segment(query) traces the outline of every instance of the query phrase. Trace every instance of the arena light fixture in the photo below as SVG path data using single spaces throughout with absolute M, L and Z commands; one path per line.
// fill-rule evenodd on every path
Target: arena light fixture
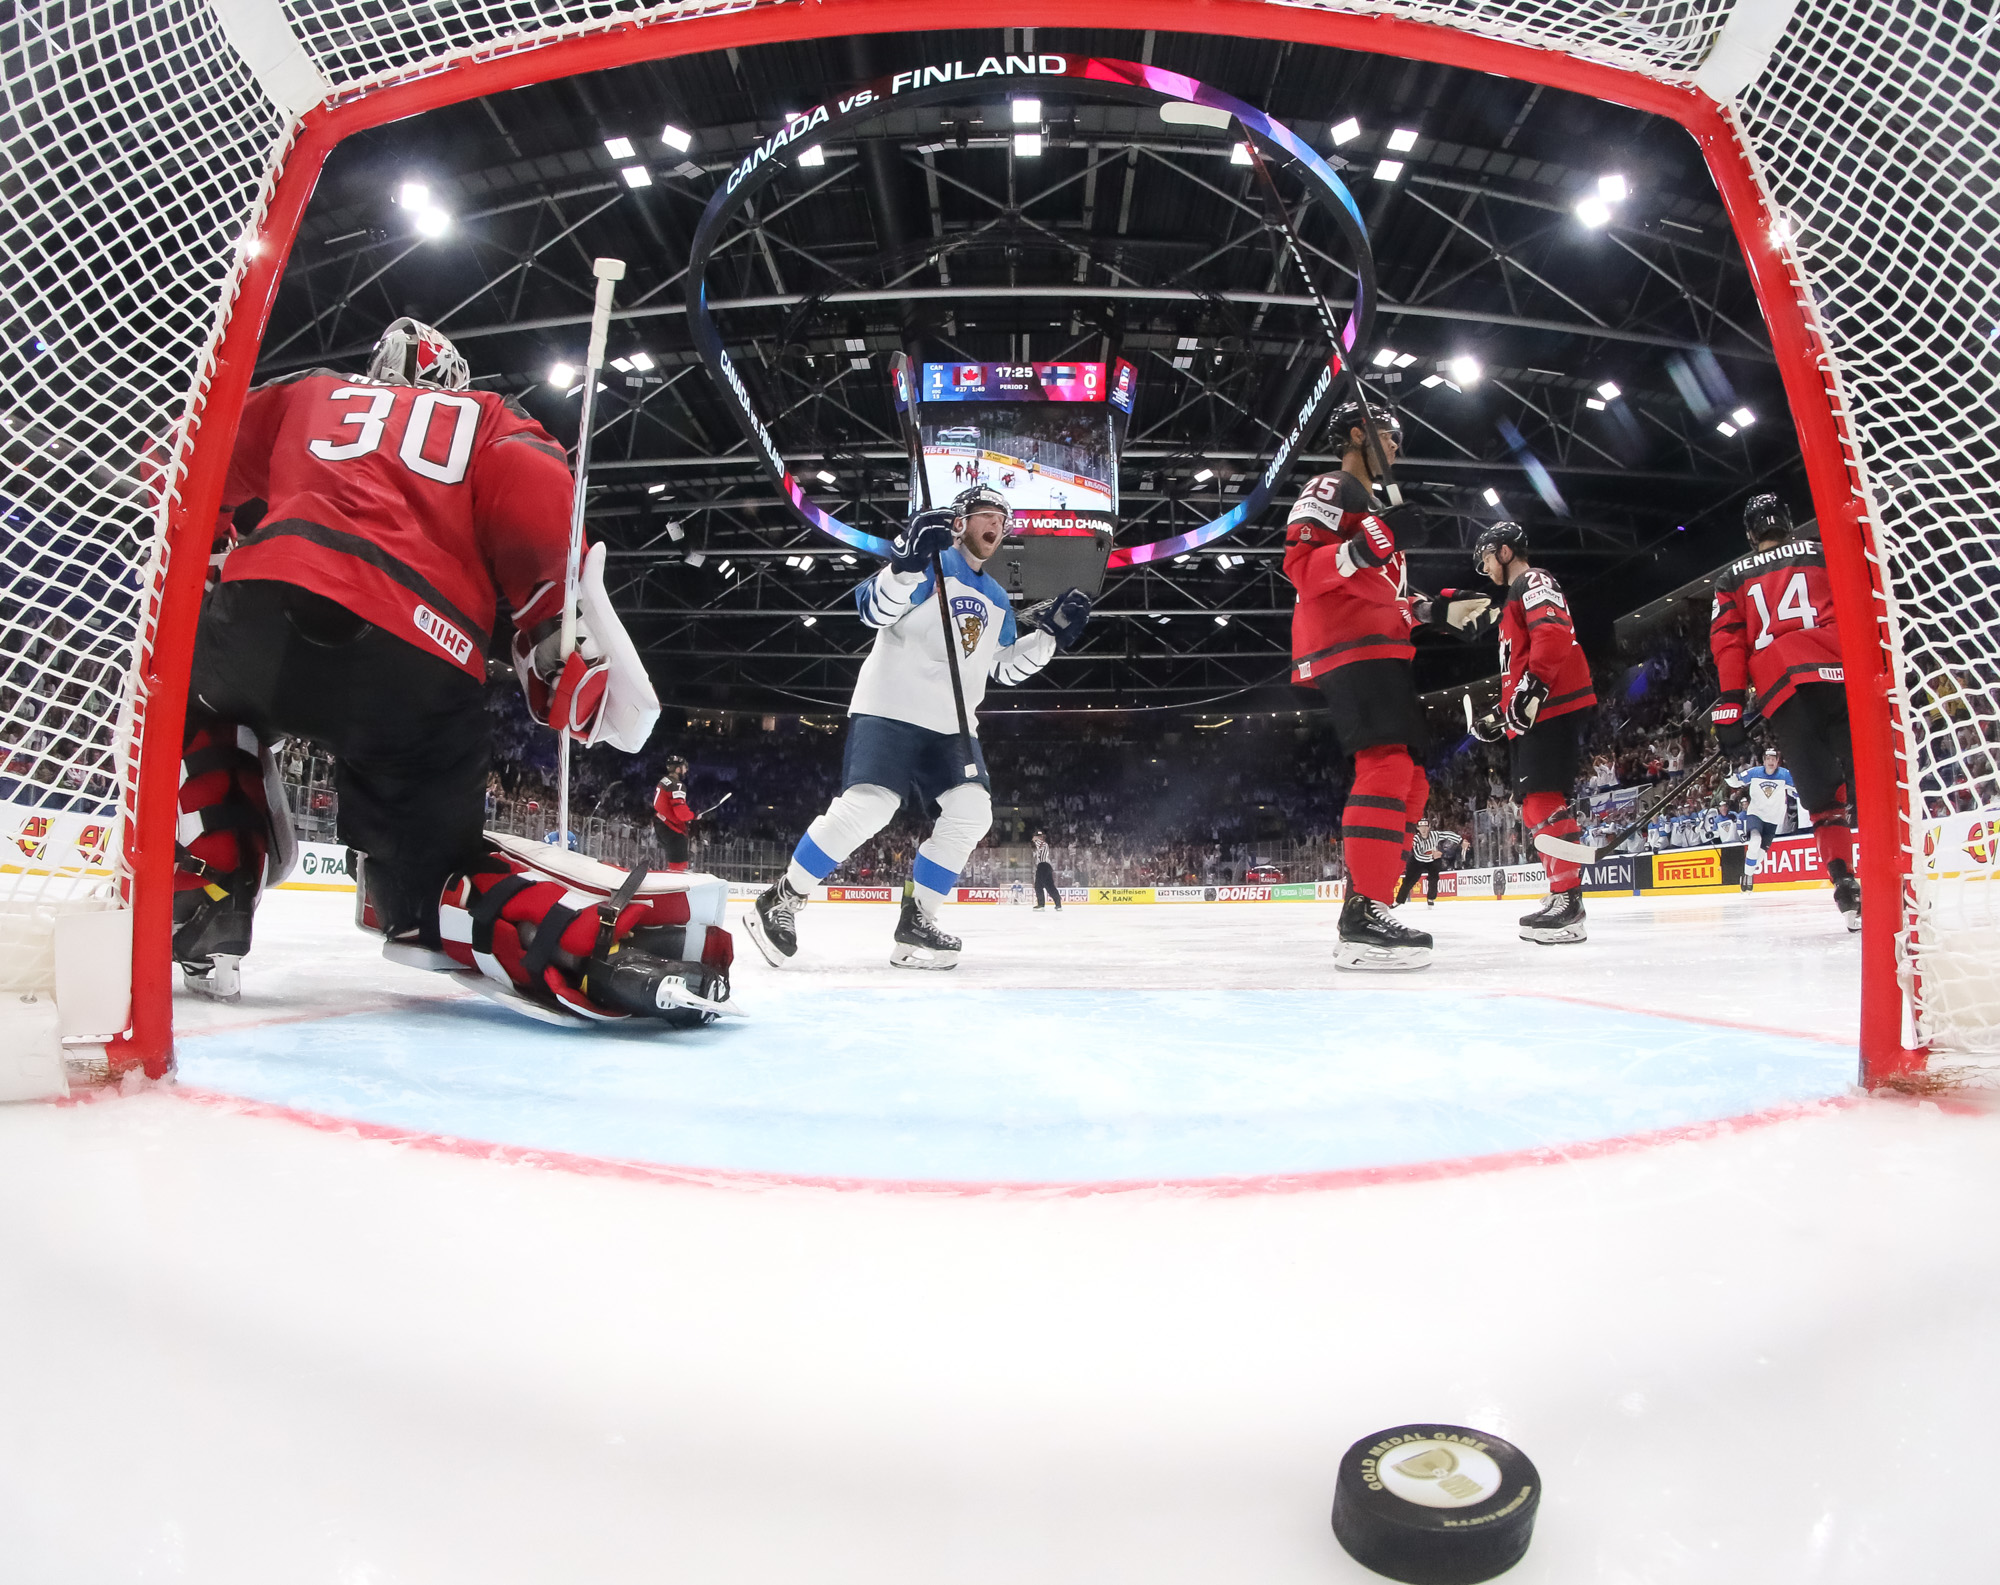
M 1424 378 L 1420 383 L 1422 388 L 1429 389 L 1445 383 L 1443 376 L 1434 373 Z
M 604 146 L 608 154 L 615 160 L 629 160 L 635 158 L 635 149 L 630 139 L 622 136 L 615 136 L 604 139 Z
M 647 187 L 652 184 L 650 169 L 642 165 L 636 165 L 622 168 L 620 173 L 629 188 L 636 189 Z
M 1337 147 L 1344 145 L 1360 135 L 1361 127 L 1358 119 L 1350 116 L 1335 124 L 1330 130 L 1330 140 Z
M 1017 126 L 1026 126 L 1039 127 L 1042 115 L 1042 104 L 1040 98 L 1020 97 L 1011 101 L 1012 122 Z
M 1716 429 L 1726 437 L 1734 437 L 1738 432 L 1737 426 L 1725 420 L 1716 423 Z
M 823 167 L 825 160 L 824 147 L 815 143 L 801 151 L 797 162 L 800 167 L 809 168 Z
M 857 564 L 857 559 L 852 553 L 845 553 L 839 556 L 838 560 L 841 565 L 852 566 Z
M 1403 162 L 1386 159 L 1378 162 L 1373 173 L 1374 180 L 1393 182 L 1401 176 L 1404 168 Z
M 819 619 L 815 616 L 810 615 L 802 618 L 802 625 L 808 628 L 813 627 Z
M 1196 472 L 1193 476 L 1193 482 L 1197 484 L 1206 483 L 1215 477 L 1213 469 L 1205 467 Z
M 548 382 L 560 390 L 568 390 L 578 379 L 578 369 L 565 362 L 559 361 L 551 365 L 548 375 Z
M 610 359 L 611 366 L 621 372 L 628 373 L 633 371 L 634 366 L 631 359 L 623 356 Z
M 726 558 L 719 564 L 718 569 L 719 574 L 726 575 L 732 570 L 733 561 Z M 689 564 L 697 566 L 701 564 L 698 553 L 690 553 L 687 559 Z
M 1232 164 L 1246 167 L 1252 164 L 1251 154 L 1247 143 L 1239 142 L 1232 145 L 1230 158 Z
M 416 215 L 414 225 L 419 234 L 427 238 L 433 239 L 443 236 L 450 228 L 450 215 L 443 210 L 435 207 L 419 210 Z
M 1482 367 L 1476 359 L 1469 355 L 1459 355 L 1449 360 L 1446 366 L 1449 376 L 1459 387 L 1464 388 L 1477 384 L 1483 375 Z
M 837 475 L 825 469 L 820 469 L 816 471 L 815 477 L 821 482 L 830 485 L 834 485 L 838 483 Z
M 1032 132 L 1017 132 L 1013 139 L 1013 150 L 1018 157 L 1039 157 L 1042 152 L 1042 135 L 1037 131 Z
M 1740 407 L 1732 412 L 1731 417 L 1739 428 L 1748 428 L 1756 422 L 1756 416 L 1753 411 L 1745 407 Z
M 1587 195 L 1575 205 L 1575 214 L 1586 228 L 1594 229 L 1604 226 L 1611 218 L 1610 207 L 1595 195 Z
M 1218 614 L 1213 617 L 1214 623 L 1218 626 L 1227 626 L 1230 620 L 1229 616 L 1222 614 Z
M 414 181 L 405 181 L 399 185 L 396 202 L 402 207 L 416 211 L 431 207 L 430 193 L 427 184 Z
M 1586 408 L 1592 411 L 1605 411 L 1607 407 L 1607 402 L 1595 397 L 1586 398 Z
M 1408 152 L 1414 149 L 1419 135 L 1416 129 L 1406 128 L 1397 128 L 1390 133 L 1386 141 L 1386 147 L 1392 152 Z
M 1191 104 L 1232 117 L 1254 150 L 1281 161 L 1338 226 L 1354 277 L 1347 310 L 1331 326 L 1335 343 L 1277 431 L 1275 451 L 1214 516 L 1153 542 L 1115 547 L 1106 564 L 1114 569 L 1162 561 L 1216 540 L 1260 516 L 1274 499 L 1342 388 L 1340 377 L 1351 350 L 1367 343 L 1377 296 L 1374 261 L 1361 206 L 1327 159 L 1268 112 L 1182 73 L 1129 60 L 1040 51 L 1029 57 L 1011 57 L 997 68 L 1008 79 L 1009 120 L 1017 97 L 1045 107 L 1050 92 L 1139 105 L 1157 111 L 1162 104 Z M 819 101 L 784 121 L 720 173 L 688 250 L 686 307 L 690 334 L 721 399 L 791 510 L 806 522 L 856 550 L 886 556 L 888 540 L 839 518 L 809 494 L 819 486 L 809 472 L 793 473 L 752 390 L 725 347 L 716 306 L 729 300 L 719 281 L 708 281 L 711 262 L 760 192 L 791 169 L 807 135 L 829 144 L 888 113 L 963 102 L 968 82 L 996 70 L 993 58 L 975 55 L 893 73 L 858 87 L 847 81 L 829 85 Z M 1012 128 L 1023 154 L 1043 144 L 1039 123 Z
M 1615 203 L 1624 201 L 1629 196 L 1629 189 L 1625 178 L 1620 174 L 1613 173 L 1600 176 L 1597 183 L 1597 194 L 1605 203 Z
M 657 483 L 648 487 L 648 495 L 661 495 L 667 492 L 668 486 L 663 483 Z
M 1489 487 L 1483 493 L 1483 498 L 1486 504 L 1493 507 L 1498 507 L 1501 503 L 1501 499 L 1496 489 Z
M 639 351 L 630 355 L 630 362 L 633 368 L 640 371 L 650 371 L 656 366 L 651 356 L 643 351 Z
M 1620 387 L 1613 382 L 1607 380 L 1599 385 L 1596 389 L 1598 397 L 1607 402 L 1618 399 L 1622 393 Z
M 1392 348 L 1385 347 L 1378 350 L 1372 361 L 1375 367 L 1386 368 L 1397 366 L 1400 355 Z
M 680 153 L 686 153 L 692 145 L 692 135 L 676 125 L 669 123 L 664 126 L 660 134 L 660 141 L 666 146 Z
M 1418 361 L 1417 356 L 1413 354 L 1404 353 L 1396 355 L 1394 367 L 1400 370 L 1408 367 Z
M 679 543 L 685 539 L 686 534 L 684 527 L 678 523 L 671 523 L 666 526 L 665 531 L 670 541 L 674 543 Z
M 686 555 L 686 565 L 693 568 L 699 568 L 705 564 L 706 558 L 704 552 L 694 551 Z

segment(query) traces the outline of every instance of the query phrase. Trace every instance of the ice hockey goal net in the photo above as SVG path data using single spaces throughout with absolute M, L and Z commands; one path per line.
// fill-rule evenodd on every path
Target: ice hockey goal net
M 321 162 L 343 135 L 441 104 L 577 71 L 776 39 L 931 27 L 936 12 L 902 0 L 645 5 L 568 0 L 43 0 L 0 19 L 0 224 L 7 269 L 0 365 L 0 986 L 47 987 L 59 917 L 121 911 L 133 921 L 131 1016 L 111 1050 L 158 1073 L 170 1058 L 171 1012 L 166 930 L 185 671 L 223 467 L 275 284 Z M 1743 245 L 1786 378 L 1840 595 L 1857 742 L 1865 887 L 1863 1057 L 1873 1079 L 1940 1052 L 2000 1048 L 2000 918 L 1991 877 L 2000 854 L 2000 536 L 1993 535 L 2000 344 L 1990 308 L 2000 119 L 1991 18 L 1978 7 L 1903 0 L 1666 0 L 1634 5 L 1525 0 L 1287 5 L 1255 0 L 971 0 L 953 26 L 1176 28 L 1310 42 L 1453 63 L 1611 99 L 1676 118 L 1700 141 Z

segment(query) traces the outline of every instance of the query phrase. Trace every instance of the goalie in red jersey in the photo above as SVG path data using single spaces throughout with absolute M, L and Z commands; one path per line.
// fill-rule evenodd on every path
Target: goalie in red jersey
M 561 1020 L 665 1011 L 675 986 L 726 995 L 726 930 L 685 957 L 710 957 L 719 971 L 681 960 L 688 910 L 665 891 L 583 874 L 558 874 L 504 853 L 481 830 L 492 738 L 482 692 L 499 594 L 513 607 L 513 658 L 534 716 L 584 743 L 641 749 L 660 711 L 642 665 L 603 590 L 603 547 L 586 557 L 574 653 L 559 654 L 573 486 L 563 449 L 509 397 L 470 390 L 466 362 L 440 333 L 406 318 L 385 330 L 364 377 L 315 369 L 256 388 L 244 407 L 217 529 L 228 550 L 201 615 L 192 666 L 177 844 L 174 950 L 190 989 L 233 1000 L 260 890 L 284 872 L 291 828 L 269 747 L 282 737 L 308 739 L 333 753 L 340 837 L 357 853 L 358 917 L 386 935 L 385 957 L 417 967 L 474 971 Z M 594 886 L 604 894 L 595 911 L 576 902 Z
M 1711 615 L 1711 644 L 1722 692 L 1710 718 L 1719 748 L 1737 751 L 1749 742 L 1744 720 L 1750 686 L 1809 815 L 1821 859 L 1834 883 L 1834 898 L 1850 930 L 1860 929 L 1861 891 L 1853 872 L 1853 841 L 1846 813 L 1853 758 L 1844 687 L 1844 667 L 1822 543 L 1796 534 L 1788 510 L 1775 494 L 1752 496 L 1744 510 L 1745 533 L 1754 550 L 1732 563 L 1716 580 Z
M 1315 477 L 1300 494 L 1288 517 L 1284 571 L 1299 593 L 1292 624 L 1293 682 L 1317 687 L 1326 699 L 1342 752 L 1354 761 L 1354 776 L 1342 814 L 1342 841 L 1350 888 L 1340 916 L 1337 968 L 1402 971 L 1427 967 L 1433 939 L 1390 914 L 1404 855 L 1428 800 L 1428 781 L 1420 760 L 1429 742 L 1414 681 L 1412 630 L 1426 623 L 1462 629 L 1491 603 L 1483 596 L 1411 596 L 1401 542 L 1421 533 L 1421 518 L 1414 507 L 1385 508 L 1371 484 L 1394 460 L 1403 436 L 1386 415 L 1369 414 L 1383 453 L 1378 467 L 1370 467 L 1361 407 L 1352 402 L 1335 415 L 1332 432 L 1343 437 L 1342 471 Z
M 1565 597 L 1552 574 L 1529 563 L 1526 531 L 1516 522 L 1502 521 L 1488 525 L 1476 539 L 1472 555 L 1478 571 L 1503 590 L 1498 617 L 1502 678 L 1499 711 L 1473 724 L 1474 733 L 1484 741 L 1509 740 L 1512 786 L 1530 837 L 1579 847 L 1579 830 L 1570 802 L 1580 766 L 1582 714 L 1597 703 L 1588 663 L 1577 641 Z M 1520 937 L 1543 945 L 1587 940 L 1579 864 L 1544 847 L 1543 854 L 1550 894 L 1541 908 L 1519 920 Z

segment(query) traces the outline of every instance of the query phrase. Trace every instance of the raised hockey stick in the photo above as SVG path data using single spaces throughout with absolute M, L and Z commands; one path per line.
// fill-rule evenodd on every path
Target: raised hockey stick
M 699 819 L 704 818 L 713 813 L 733 797 L 733 791 L 724 795 L 716 803 L 696 813 L 695 818 Z
M 917 388 L 912 363 L 907 353 L 899 350 L 890 357 L 892 390 L 907 449 L 918 481 L 923 510 L 932 509 L 932 499 L 922 448 Z M 969 781 L 978 775 L 959 665 L 956 638 L 952 630 L 941 556 L 932 554 L 932 572 L 956 714 L 964 776 Z
M 578 590 L 581 575 L 588 466 L 598 374 L 603 364 L 615 285 L 626 273 L 625 261 L 613 258 L 596 258 L 592 264 L 597 283 L 584 370 L 574 476 L 574 492 L 565 577 L 565 593 L 561 626 L 559 662 L 565 666 L 576 648 Z M 569 838 L 570 772 L 570 734 L 565 727 L 558 727 L 559 816 L 558 843 L 566 848 Z
M 1393 507 L 1404 503 L 1374 423 L 1370 403 L 1353 358 L 1340 342 L 1340 327 L 1330 305 L 1313 278 L 1302 243 L 1257 142 L 1250 129 L 1239 120 L 1252 167 L 1278 219 L 1287 250 L 1313 302 L 1332 349 L 1351 382 L 1360 412 L 1366 453 Z
M 1594 846 L 1573 843 L 1543 834 L 1534 837 L 1537 850 L 1547 856 L 1566 859 L 1582 864 L 1595 864 L 1603 856 L 1613 853 L 1636 833 L 1644 828 L 1656 813 L 1673 802 L 1680 793 L 1719 763 L 1726 763 L 1730 750 L 1718 747 L 1660 792 L 1641 804 L 1638 811 L 1623 827 L 1616 829 Z M 1746 729 L 1762 717 L 1753 710 L 1741 722 Z

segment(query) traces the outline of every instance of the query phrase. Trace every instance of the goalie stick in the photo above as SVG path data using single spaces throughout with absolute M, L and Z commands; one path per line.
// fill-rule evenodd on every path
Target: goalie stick
M 576 647 L 577 611 L 582 564 L 588 464 L 594 414 L 597 376 L 603 364 L 615 285 L 626 273 L 625 261 L 613 258 L 596 258 L 592 264 L 597 283 L 584 371 L 574 477 L 574 489 L 560 638 L 559 663 L 566 664 Z M 570 733 L 566 728 L 558 727 L 559 844 L 567 846 L 570 834 Z
M 1392 506 L 1401 507 L 1404 503 L 1375 425 L 1368 395 L 1349 350 L 1342 346 L 1339 324 L 1310 272 L 1304 248 L 1251 128 L 1239 121 L 1251 165 L 1277 217 L 1286 248 L 1309 294 L 1332 349 L 1352 383 L 1359 410 L 1368 460 L 1377 473 Z
M 922 450 L 917 391 L 912 362 L 907 353 L 900 350 L 891 355 L 890 366 L 893 394 L 906 445 L 918 482 L 920 500 L 925 511 L 932 509 L 932 498 Z M 962 762 L 966 780 L 977 778 L 977 762 L 973 752 L 955 637 L 952 631 L 941 556 L 932 554 L 932 572 L 956 714 Z

